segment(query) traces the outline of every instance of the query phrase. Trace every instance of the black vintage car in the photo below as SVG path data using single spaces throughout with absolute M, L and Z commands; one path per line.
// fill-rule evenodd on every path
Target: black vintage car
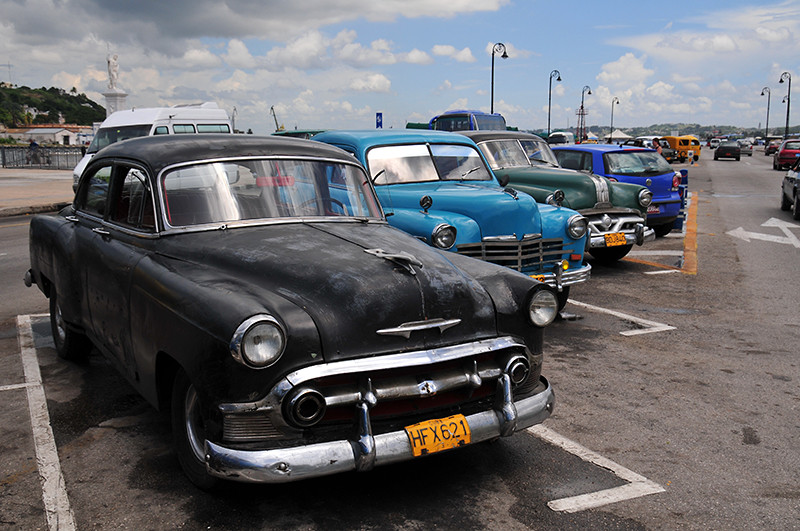
M 554 392 L 541 373 L 543 329 L 557 314 L 554 289 L 511 269 L 436 249 L 388 225 L 363 167 L 338 148 L 300 139 L 230 135 L 151 136 L 117 143 L 100 151 L 82 173 L 74 203 L 57 214 L 33 217 L 30 227 L 31 268 L 25 279 L 49 297 L 51 326 L 57 352 L 63 359 L 86 357 L 94 344 L 152 405 L 171 411 L 176 453 L 187 476 L 201 488 L 213 488 L 221 477 L 244 482 L 283 482 L 388 464 L 510 434 L 544 420 L 553 410 Z

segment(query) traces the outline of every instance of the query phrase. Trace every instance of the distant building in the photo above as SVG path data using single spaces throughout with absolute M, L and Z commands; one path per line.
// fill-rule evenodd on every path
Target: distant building
M 33 125 L 22 128 L 8 128 L 1 132 L 2 136 L 6 138 L 12 138 L 21 143 L 25 143 L 33 140 L 39 144 L 44 145 L 51 145 L 55 144 L 64 145 L 82 145 L 90 141 L 93 137 L 93 130 L 91 126 L 80 126 L 72 124 L 40 124 L 38 125 Z

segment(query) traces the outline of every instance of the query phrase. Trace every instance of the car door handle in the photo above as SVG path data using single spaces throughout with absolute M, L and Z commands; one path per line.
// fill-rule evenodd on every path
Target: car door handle
M 102 236 L 110 236 L 110 232 L 102 228 L 97 227 L 92 229 L 93 232 Z

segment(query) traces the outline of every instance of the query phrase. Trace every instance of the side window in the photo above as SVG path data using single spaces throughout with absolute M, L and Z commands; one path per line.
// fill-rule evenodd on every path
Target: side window
M 169 134 L 169 130 L 167 126 L 157 126 L 154 131 L 152 135 L 158 135 Z
M 197 133 L 230 133 L 230 128 L 228 124 L 197 124 Z
M 194 125 L 190 124 L 173 124 L 173 132 L 176 134 L 188 134 L 195 133 Z
M 80 197 L 77 203 L 78 210 L 101 218 L 105 216 L 106 212 L 106 207 L 109 194 L 110 182 L 113 167 L 111 164 L 98 168 L 91 176 L 82 188 Z
M 592 171 L 591 154 L 577 151 L 567 150 L 558 150 L 556 154 L 559 164 L 564 168 L 582 171 Z
M 139 230 L 155 231 L 155 220 L 153 202 L 150 187 L 147 182 L 144 172 L 137 168 L 124 167 L 117 167 L 121 182 L 115 194 L 115 208 L 109 219 L 119 224 Z

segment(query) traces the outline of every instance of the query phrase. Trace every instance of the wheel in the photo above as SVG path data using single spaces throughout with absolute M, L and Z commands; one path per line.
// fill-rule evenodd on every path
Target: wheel
M 624 246 L 610 247 L 589 249 L 589 253 L 598 261 L 605 264 L 610 264 L 619 261 L 629 253 L 633 246 L 631 245 L 626 245 Z
M 792 206 L 792 201 L 789 200 L 783 191 L 782 189 L 781 191 L 781 200 L 780 209 L 783 211 L 789 211 Z
M 715 152 L 714 158 L 715 162 L 717 160 L 719 160 L 719 158 L 716 154 Z
M 796 194 L 792 203 L 791 209 L 793 220 L 800 220 L 800 194 Z
M 185 372 L 181 369 L 177 373 L 173 384 L 171 404 L 171 419 L 174 448 L 183 471 L 194 485 L 204 490 L 210 490 L 219 485 L 220 480 L 208 474 L 206 470 L 204 456 L 205 424 L 200 400 L 196 391 Z
M 66 360 L 85 360 L 88 356 L 92 347 L 92 343 L 85 335 L 70 329 L 64 320 L 55 287 L 50 287 L 49 307 L 51 331 L 56 351 L 59 357 Z
M 672 229 L 672 223 L 668 223 L 660 225 L 652 226 L 655 233 L 656 237 L 663 237 L 670 233 Z
M 737 156 L 735 160 L 738 161 L 740 161 L 740 156 Z
M 773 161 L 773 170 L 777 170 L 779 169 L 776 161 L 775 160 L 774 158 Z

